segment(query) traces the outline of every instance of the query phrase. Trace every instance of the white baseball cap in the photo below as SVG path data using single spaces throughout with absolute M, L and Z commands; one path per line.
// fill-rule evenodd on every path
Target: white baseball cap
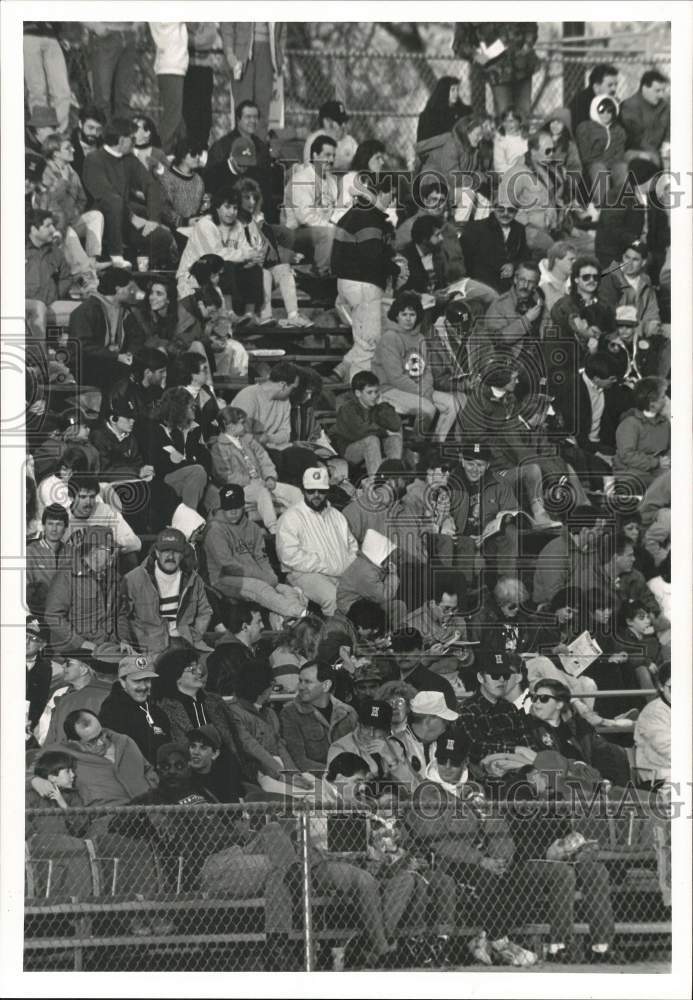
M 312 467 L 305 470 L 302 481 L 304 490 L 323 490 L 328 491 L 330 487 L 328 471 L 325 467 Z
M 410 704 L 410 709 L 413 714 L 436 716 L 447 721 L 456 721 L 459 717 L 458 713 L 448 708 L 443 693 L 436 691 L 423 691 L 416 694 Z

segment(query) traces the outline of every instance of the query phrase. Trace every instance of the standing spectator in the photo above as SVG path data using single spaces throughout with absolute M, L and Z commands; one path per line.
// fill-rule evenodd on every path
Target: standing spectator
M 316 130 L 309 134 L 304 144 L 303 161 L 306 165 L 311 162 L 311 148 L 314 140 L 320 135 L 327 135 L 335 140 L 336 146 L 334 169 L 340 172 L 350 169 L 357 150 L 356 140 L 346 132 L 345 126 L 349 118 L 343 102 L 336 100 L 331 100 L 322 104 L 318 113 L 318 124 Z
M 618 81 L 618 69 L 610 64 L 600 63 L 593 67 L 589 74 L 587 86 L 576 93 L 569 105 L 573 132 L 583 122 L 589 120 L 591 107 L 593 99 L 598 96 L 608 96 L 612 98 L 616 96 Z
M 35 108 L 49 106 L 56 111 L 58 132 L 66 134 L 68 130 L 71 99 L 71 90 L 64 56 L 60 41 L 58 22 L 38 21 L 23 21 L 23 54 L 24 80 L 27 92 L 27 102 L 31 113 Z
M 212 104 L 214 77 L 215 50 L 220 50 L 221 44 L 218 22 L 187 22 L 189 62 L 183 85 L 183 115 L 186 134 L 195 148 L 207 149 L 212 123 Z
M 531 109 L 531 90 L 532 76 L 538 65 L 538 59 L 534 51 L 538 30 L 537 23 L 529 22 L 462 22 L 456 24 L 453 49 L 456 56 L 480 67 L 484 80 L 490 84 L 492 90 L 496 115 L 502 115 L 508 107 L 515 106 L 523 115 L 528 115 Z M 501 52 L 495 53 L 494 48 L 500 42 Z
M 353 464 L 365 462 L 367 475 L 371 476 L 376 473 L 384 457 L 390 459 L 402 459 L 403 439 L 401 429 L 401 419 L 391 405 L 380 401 L 380 384 L 378 378 L 370 371 L 360 371 L 351 380 L 353 397 L 345 400 L 338 409 L 333 439 L 336 445 L 347 461 Z
M 431 368 L 428 361 L 427 345 L 420 328 L 424 313 L 419 296 L 412 292 L 402 292 L 396 298 L 386 315 L 398 327 L 386 331 L 377 343 L 373 360 L 374 373 L 379 378 L 382 388 L 381 400 L 391 403 L 397 412 L 416 415 L 419 432 L 424 434 L 438 415 L 434 439 L 444 443 L 457 417 L 458 404 L 453 394 L 435 390 Z
M 277 515 L 275 509 L 275 500 L 285 508 L 301 501 L 302 497 L 300 490 L 287 484 L 277 481 L 277 470 L 265 450 L 248 430 L 245 412 L 237 406 L 224 407 L 218 416 L 220 432 L 211 449 L 213 476 L 219 486 L 234 484 L 244 487 L 245 501 L 256 504 L 258 514 L 270 534 L 277 534 Z
M 131 636 L 135 646 L 147 654 L 157 654 L 170 647 L 191 646 L 208 652 L 204 636 L 212 616 L 203 581 L 193 566 L 185 536 L 178 529 L 168 528 L 160 532 L 150 553 L 144 562 L 128 573 L 123 580 L 120 628 L 124 636 Z
M 269 111 L 275 77 L 282 76 L 283 71 L 286 25 L 282 22 L 221 22 L 220 29 L 225 58 L 232 73 L 232 95 L 239 116 L 240 106 L 244 101 L 251 101 L 259 110 L 265 134 L 269 126 Z
M 625 175 L 626 134 L 624 128 L 618 121 L 619 104 L 614 97 L 598 96 L 593 99 L 590 108 L 590 118 L 579 125 L 576 130 L 575 136 L 582 165 L 591 182 L 591 199 L 598 208 L 605 203 L 610 180 L 617 181 Z
M 83 181 L 83 170 L 85 158 L 101 145 L 103 132 L 106 122 L 105 116 L 99 109 L 92 105 L 87 105 L 80 110 L 78 124 L 72 132 L 70 137 L 73 145 L 74 157 L 72 165 L 79 177 Z
M 498 117 L 498 126 L 493 145 L 493 169 L 497 175 L 502 176 L 517 158 L 524 155 L 527 150 L 527 140 L 522 128 L 523 124 L 522 118 L 513 107 L 508 107 L 502 115 Z
M 627 483 L 634 493 L 643 494 L 660 472 L 671 467 L 671 431 L 669 418 L 663 414 L 667 404 L 666 380 L 656 377 L 647 377 L 637 383 L 633 392 L 634 407 L 623 415 L 616 432 L 616 454 L 614 458 L 613 469 L 619 480 Z
M 283 708 L 280 718 L 282 736 L 293 759 L 301 770 L 322 772 L 326 769 L 328 751 L 331 744 L 356 728 L 358 722 L 355 710 L 337 699 L 333 694 L 334 676 L 332 667 L 316 661 L 308 661 L 299 668 L 298 690 L 296 699 Z
M 261 529 L 246 516 L 243 487 L 234 484 L 220 488 L 220 505 L 208 522 L 204 537 L 204 546 L 210 583 L 225 597 L 255 602 L 282 618 L 301 617 L 307 602 L 298 589 L 279 582 L 268 558 L 265 546 L 265 537 Z
M 368 179 L 363 186 L 365 190 L 355 200 L 354 206 L 340 219 L 334 230 L 331 271 L 337 278 L 338 298 L 350 308 L 354 345 L 342 360 L 352 378 L 358 372 L 370 369 L 381 336 L 382 320 L 382 301 L 389 279 L 399 281 L 401 273 L 393 250 L 394 233 L 385 213 L 392 197 L 391 178 L 378 180 Z
M 539 262 L 541 277 L 539 286 L 544 296 L 546 310 L 549 314 L 556 302 L 570 291 L 570 280 L 573 264 L 576 258 L 576 251 L 574 245 L 567 241 L 557 241 L 548 248 L 547 256 Z
M 448 133 L 459 119 L 471 114 L 472 109 L 461 100 L 459 92 L 460 82 L 458 77 L 444 76 L 437 81 L 423 110 L 419 116 L 417 128 L 417 143 Z
M 108 728 L 131 737 L 145 758 L 154 765 L 158 747 L 170 739 L 170 722 L 164 711 L 151 698 L 152 683 L 158 676 L 146 656 L 126 656 L 120 662 L 118 668 L 118 679 L 113 683 L 111 692 L 102 703 L 99 712 L 99 718 L 102 724 Z
M 284 513 L 279 519 L 276 538 L 277 553 L 290 583 L 300 588 L 309 599 L 319 604 L 325 615 L 333 615 L 336 609 L 337 584 L 344 571 L 356 557 L 358 547 L 342 514 L 330 506 L 327 497 L 329 482 L 327 470 L 323 467 L 307 469 L 303 477 L 303 500 Z
M 35 208 L 28 214 L 26 222 L 25 271 L 25 316 L 32 336 L 45 341 L 46 325 L 50 316 L 50 307 L 59 300 L 64 299 L 72 284 L 71 270 L 63 250 L 55 242 L 58 237 L 52 212 Z
M 157 79 L 162 108 L 160 123 L 162 147 L 167 154 L 172 152 L 176 141 L 179 137 L 183 123 L 183 95 L 184 79 L 189 65 L 188 42 L 188 30 L 185 22 L 149 22 L 149 28 L 156 47 L 154 69 Z
M 137 59 L 136 40 L 136 23 L 124 21 L 118 22 L 101 21 L 97 22 L 83 22 L 90 34 L 88 47 L 94 103 L 106 118 L 128 116 L 131 110 L 130 103 L 135 88 Z
M 42 148 L 46 161 L 46 166 L 41 181 L 43 193 L 40 199 L 43 207 L 53 212 L 64 240 L 64 252 L 73 274 L 92 278 L 95 286 L 96 280 L 97 258 L 101 256 L 104 225 L 104 216 L 97 210 L 86 211 L 87 197 L 79 177 L 71 165 L 74 159 L 74 147 L 68 138 L 53 134 L 44 141 Z M 84 239 L 84 249 L 80 241 Z
M 291 248 L 307 256 L 314 261 L 317 272 L 322 275 L 329 273 L 332 248 L 337 231 L 331 220 L 338 201 L 338 184 L 333 172 L 337 144 L 333 138 L 321 133 L 312 143 L 310 151 L 310 162 L 295 169 L 286 186 L 284 194 L 285 227 L 290 230 Z
M 269 144 L 256 133 L 260 123 L 260 114 L 257 103 L 251 100 L 244 100 L 237 105 L 235 113 L 236 127 L 230 132 L 218 139 L 210 148 L 206 170 L 207 175 L 221 163 L 225 163 L 230 159 L 233 144 L 239 139 L 251 144 L 255 151 L 256 164 L 248 167 L 247 174 L 260 185 L 268 221 L 274 223 L 278 221 L 274 208 L 274 201 L 272 191 L 271 160 Z
M 93 207 L 101 211 L 105 220 L 104 249 L 116 267 L 130 266 L 123 256 L 126 245 L 137 251 L 147 250 L 152 267 L 170 264 L 175 257 L 175 245 L 170 232 L 159 224 L 161 209 L 161 191 L 159 183 L 132 153 L 133 141 L 131 136 L 132 128 L 130 121 L 124 118 L 113 118 L 104 133 L 104 145 L 86 157 L 83 174 L 84 187 L 93 200 Z M 143 191 L 146 201 L 146 216 L 142 217 L 131 210 L 130 201 L 136 191 Z
M 529 255 L 525 234 L 525 227 L 516 220 L 518 209 L 506 198 L 496 195 L 492 212 L 488 219 L 468 222 L 463 228 L 461 239 L 466 266 L 470 277 L 499 292 L 509 292 L 516 269 Z
M 626 131 L 626 159 L 640 158 L 649 159 L 658 166 L 662 166 L 662 144 L 669 141 L 670 133 L 670 104 L 665 95 L 668 79 L 656 69 L 645 71 L 641 78 L 638 91 L 624 101 L 621 107 L 620 120 Z

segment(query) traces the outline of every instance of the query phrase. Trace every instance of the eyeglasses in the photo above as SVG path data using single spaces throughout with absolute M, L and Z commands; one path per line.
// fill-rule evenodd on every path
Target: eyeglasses
M 580 274 L 579 277 L 581 281 L 588 282 L 599 282 L 599 275 L 595 273 L 589 272 L 591 273 Z
M 206 671 L 205 667 L 198 664 L 191 664 L 185 667 L 184 672 L 188 672 L 201 677 L 205 675 Z
M 560 700 L 553 696 L 545 694 L 533 694 L 530 696 L 530 700 L 532 703 L 539 702 L 545 704 L 552 700 Z
M 495 680 L 507 679 L 508 674 L 499 672 L 487 672 L 487 676 L 492 679 Z

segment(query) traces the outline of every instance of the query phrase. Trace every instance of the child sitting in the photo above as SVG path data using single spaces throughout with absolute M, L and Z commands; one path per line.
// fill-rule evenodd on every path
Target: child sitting
M 290 507 L 302 499 L 302 492 L 295 487 L 277 481 L 277 471 L 267 452 L 247 430 L 246 413 L 238 407 L 226 406 L 217 416 L 221 433 L 211 448 L 213 476 L 217 485 L 237 484 L 243 487 L 246 501 L 255 503 L 261 520 L 270 533 L 276 534 L 277 516 L 274 505 L 274 499 L 283 507 Z
M 355 465 L 363 461 L 368 475 L 374 475 L 384 458 L 401 459 L 403 450 L 402 421 L 391 405 L 380 402 L 380 382 L 372 372 L 362 371 L 355 374 L 351 381 L 353 396 L 338 408 L 333 438 L 339 450 L 349 462 Z

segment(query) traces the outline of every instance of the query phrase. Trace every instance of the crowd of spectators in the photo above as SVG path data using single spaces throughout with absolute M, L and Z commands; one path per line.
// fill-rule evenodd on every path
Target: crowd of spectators
M 585 841 L 571 842 L 559 811 L 527 825 L 489 819 L 488 804 L 521 778 L 536 798 L 561 798 L 547 775 L 654 791 L 670 776 L 670 384 L 669 225 L 659 180 L 668 161 L 669 113 L 665 77 L 655 68 L 644 73 L 636 93 L 618 103 L 618 67 L 600 63 L 571 103 L 538 120 L 530 101 L 537 25 L 457 24 L 454 50 L 492 90 L 497 120 L 477 98 L 465 105 L 456 76 L 439 80 L 421 114 L 414 173 L 388 172 L 388 148 L 372 137 L 353 138 L 343 102 L 327 101 L 297 163 L 282 156 L 281 136 L 267 134 L 272 80 L 282 68 L 283 24 L 151 23 L 161 110 L 157 121 L 134 110 L 135 26 L 126 22 L 89 23 L 93 100 L 71 115 L 61 23 L 25 22 L 26 142 L 27 503 L 26 684 L 27 805 L 53 805 L 56 818 L 30 827 L 31 850 L 63 858 L 62 877 L 74 895 L 83 883 L 71 806 L 307 800 L 314 804 L 376 802 L 381 831 L 368 846 L 369 863 L 330 859 L 329 843 L 312 845 L 316 886 L 350 894 L 368 932 L 368 962 L 388 962 L 400 940 L 410 961 L 445 962 L 460 886 L 473 887 L 471 956 L 479 963 L 529 966 L 542 957 L 509 939 L 531 879 L 552 930 L 543 960 L 562 963 L 570 953 L 576 880 L 586 902 L 592 962 L 610 961 L 615 937 L 607 869 Z M 220 832 L 209 859 L 185 870 L 188 887 L 210 885 L 221 849 L 234 844 L 235 860 L 220 867 L 229 892 L 253 857 L 265 881 L 267 931 L 280 946 L 290 928 L 295 846 L 275 823 L 256 835 L 241 822 Z M 150 877 L 151 855 L 184 857 L 210 830 L 201 811 L 195 826 L 130 830 L 126 823 L 99 829 L 100 845 Z M 401 819 L 390 798 L 431 789 L 468 809 L 448 822 Z M 222 50 L 234 80 L 235 128 L 219 137 L 211 114 L 212 52 Z M 429 910 L 427 941 L 408 929 L 407 911 Z M 422 877 L 431 850 L 437 865 Z

